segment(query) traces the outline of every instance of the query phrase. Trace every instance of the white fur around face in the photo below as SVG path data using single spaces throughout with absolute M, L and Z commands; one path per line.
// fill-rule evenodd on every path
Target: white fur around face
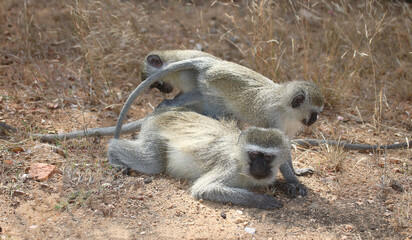
M 260 146 L 249 144 L 244 147 L 244 148 L 246 152 L 252 152 L 254 151 L 261 152 L 277 156 L 272 164 L 272 175 L 266 178 L 262 179 L 256 179 L 251 176 L 250 172 L 250 168 L 249 164 L 246 164 L 242 166 L 242 181 L 245 185 L 249 185 L 249 187 L 258 186 L 263 186 L 273 184 L 277 178 L 278 171 L 280 166 L 284 162 L 278 162 L 280 158 L 278 158 L 281 153 L 281 150 L 277 148 L 265 148 Z
M 297 121 L 296 121 L 290 120 L 292 121 L 285 121 L 285 124 L 284 129 L 285 133 L 290 139 L 294 137 L 296 134 L 301 128 L 303 124 Z
M 280 152 L 280 150 L 276 148 L 265 148 L 260 146 L 249 144 L 248 144 L 244 147 L 246 152 L 261 152 L 266 153 L 272 155 L 278 155 Z
M 242 171 L 243 173 L 241 176 L 240 181 L 242 182 L 243 186 L 247 187 L 262 186 L 266 186 L 274 183 L 277 178 L 279 166 L 273 167 L 272 170 L 272 176 L 271 174 L 268 178 L 260 179 L 256 179 L 251 176 L 249 169 L 249 165 L 246 166 L 245 165 Z

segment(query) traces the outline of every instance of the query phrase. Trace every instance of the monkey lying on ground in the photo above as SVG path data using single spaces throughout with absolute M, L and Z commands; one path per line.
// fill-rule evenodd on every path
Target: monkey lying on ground
M 160 108 L 146 117 L 136 140 L 124 140 L 114 139 L 110 140 L 108 151 L 109 162 L 112 166 L 120 168 L 129 168 L 145 174 L 158 174 L 164 172 L 178 178 L 187 178 L 195 181 L 190 191 L 194 198 L 258 208 L 269 209 L 283 207 L 281 203 L 271 196 L 263 194 L 256 194 L 244 189 L 255 186 L 266 186 L 274 183 L 279 169 L 288 183 L 290 194 L 294 197 L 298 194 L 302 196 L 306 195 L 306 189 L 299 181 L 289 167 L 288 162 L 291 157 L 290 143 L 286 135 L 277 129 L 267 129 L 255 127 L 250 127 L 243 131 L 238 129 L 235 121 L 219 121 L 182 108 L 166 111 Z

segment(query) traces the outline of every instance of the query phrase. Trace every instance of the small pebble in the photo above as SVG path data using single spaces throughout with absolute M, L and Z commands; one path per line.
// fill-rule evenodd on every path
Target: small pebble
M 245 231 L 251 234 L 255 234 L 256 231 L 255 228 L 247 227 L 245 227 Z
M 242 223 L 246 221 L 246 219 L 240 218 L 236 218 L 235 221 L 236 224 Z
M 400 184 L 395 180 L 391 180 L 390 183 L 390 187 L 392 187 L 395 191 L 402 192 L 404 191 L 404 189 L 402 185 Z
M 227 217 L 225 213 L 223 212 L 221 212 L 220 215 L 223 219 L 226 219 Z

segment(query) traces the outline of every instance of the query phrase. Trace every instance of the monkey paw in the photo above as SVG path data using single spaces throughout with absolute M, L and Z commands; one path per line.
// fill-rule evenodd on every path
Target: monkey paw
M 305 168 L 303 169 L 295 169 L 295 175 L 300 176 L 304 176 L 313 174 L 315 172 L 314 169 L 310 168 Z
M 298 195 L 302 196 L 303 197 L 307 195 L 307 190 L 305 186 L 303 184 L 299 183 L 295 184 L 291 183 L 288 183 L 286 187 L 287 187 L 287 193 L 292 197 L 290 198 L 294 198 Z
M 264 196 L 264 199 L 261 201 L 257 201 L 257 207 L 261 209 L 272 209 L 279 208 L 283 207 L 283 205 L 280 201 L 276 200 L 273 196 Z

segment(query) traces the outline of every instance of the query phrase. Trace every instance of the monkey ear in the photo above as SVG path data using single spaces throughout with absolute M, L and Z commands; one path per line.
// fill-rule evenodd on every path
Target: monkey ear
M 163 66 L 163 63 L 161 59 L 158 55 L 150 55 L 147 57 L 147 61 L 149 65 L 153 67 L 160 68 Z
M 291 103 L 292 108 L 297 108 L 301 106 L 305 100 L 305 95 L 303 93 L 299 93 L 299 94 L 295 96 Z

